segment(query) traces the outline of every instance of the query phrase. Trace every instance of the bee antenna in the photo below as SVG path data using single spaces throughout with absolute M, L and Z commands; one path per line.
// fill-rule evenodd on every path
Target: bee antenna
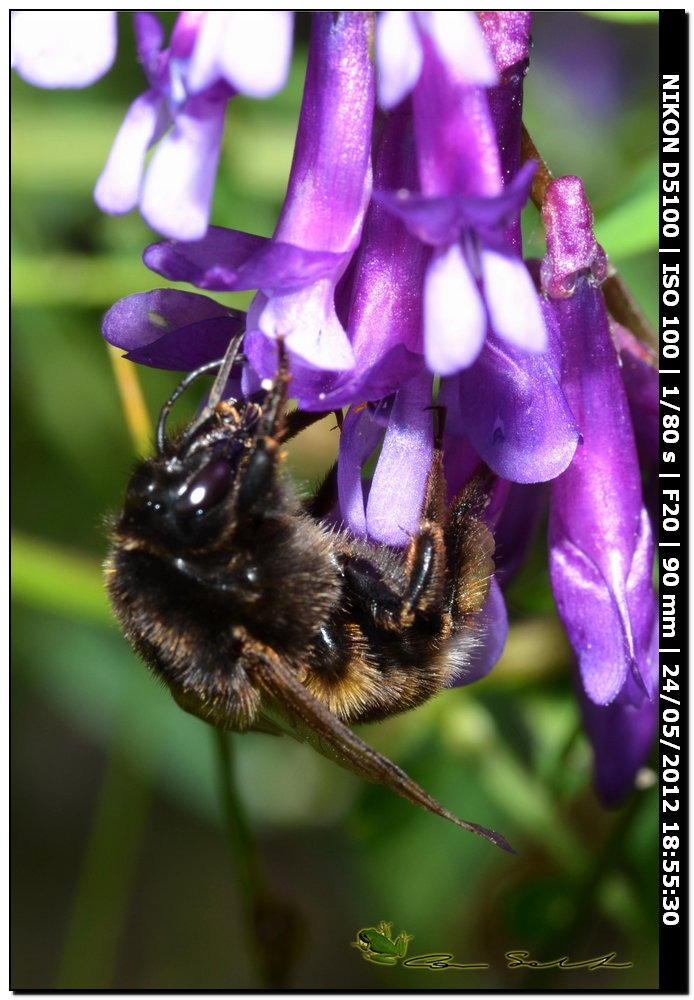
M 214 410 L 220 401 L 233 366 L 238 357 L 239 349 L 243 339 L 243 333 L 236 335 L 231 341 L 224 358 L 205 363 L 186 375 L 161 409 L 157 425 L 156 436 L 156 446 L 159 453 L 163 454 L 165 446 L 165 426 L 168 415 L 173 405 L 187 388 L 200 377 L 217 370 L 217 375 L 213 384 L 207 403 L 198 416 L 189 427 L 187 433 L 194 431 Z

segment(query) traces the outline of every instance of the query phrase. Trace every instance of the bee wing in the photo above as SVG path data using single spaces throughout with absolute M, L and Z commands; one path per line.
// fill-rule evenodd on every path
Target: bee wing
M 274 736 L 293 735 L 288 730 L 286 724 L 283 725 L 281 720 L 276 718 L 265 710 L 261 710 L 255 718 L 248 731 L 261 733 Z
M 442 806 L 395 764 L 372 748 L 340 721 L 304 687 L 290 667 L 266 650 L 257 650 L 254 662 L 256 681 L 272 699 L 274 708 L 287 719 L 299 739 L 303 738 L 323 755 L 363 777 L 386 786 L 408 801 L 444 818 L 465 830 L 478 835 L 510 853 L 516 853 L 503 836 L 477 824 L 461 820 Z

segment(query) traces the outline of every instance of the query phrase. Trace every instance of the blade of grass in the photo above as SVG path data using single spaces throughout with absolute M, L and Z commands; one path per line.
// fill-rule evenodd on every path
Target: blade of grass
M 109 344 L 108 351 L 114 376 L 119 392 L 121 403 L 131 439 L 138 454 L 146 454 L 151 448 L 151 443 L 153 439 L 153 429 L 140 384 L 136 365 L 126 360 L 120 351 Z

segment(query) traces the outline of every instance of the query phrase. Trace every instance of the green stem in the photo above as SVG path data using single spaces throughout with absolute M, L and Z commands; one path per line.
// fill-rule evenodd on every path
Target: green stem
M 229 851 L 242 898 L 248 939 L 252 950 L 259 979 L 264 989 L 280 989 L 285 987 L 296 952 L 300 928 L 298 914 L 294 909 L 275 897 L 262 870 L 257 849 L 237 789 L 234 774 L 232 745 L 228 733 L 216 728 L 213 732 L 218 769 L 220 797 Z
M 227 839 L 231 857 L 235 868 L 241 893 L 246 911 L 252 913 L 255 902 L 264 892 L 264 884 L 258 859 L 257 850 L 253 842 L 249 826 L 237 790 L 234 773 L 231 742 L 227 733 L 223 730 L 213 729 L 213 735 L 218 765 L 220 796 Z

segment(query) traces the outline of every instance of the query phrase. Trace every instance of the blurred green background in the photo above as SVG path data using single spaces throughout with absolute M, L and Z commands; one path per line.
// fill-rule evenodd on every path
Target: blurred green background
M 260 985 L 247 933 L 239 878 L 224 837 L 214 732 L 179 709 L 136 660 L 110 618 L 101 585 L 105 512 L 117 509 L 134 454 L 109 356 L 100 335 L 100 316 L 119 297 L 162 285 L 140 262 L 141 249 L 154 238 L 137 214 L 115 219 L 99 214 L 90 196 L 128 102 L 144 87 L 134 56 L 130 15 L 121 15 L 118 64 L 106 78 L 85 92 L 40 92 L 14 79 L 12 100 L 13 298 L 12 359 L 13 516 L 12 811 L 12 984 L 14 988 L 251 988 Z M 571 654 L 556 621 L 541 542 L 508 596 L 512 625 L 508 649 L 491 676 L 470 688 L 447 693 L 415 712 L 362 732 L 455 813 L 501 830 L 520 852 L 514 858 L 320 759 L 310 748 L 256 734 L 231 738 L 239 793 L 268 882 L 293 912 L 300 932 L 288 958 L 278 941 L 277 956 L 291 988 L 417 988 L 637 989 L 657 986 L 657 789 L 645 786 L 616 813 L 602 810 L 590 789 L 591 758 L 574 699 Z M 553 172 L 582 175 L 596 212 L 598 236 L 652 321 L 657 315 L 657 22 L 610 21 L 576 13 L 536 13 L 532 65 L 526 88 L 526 124 Z M 231 102 L 212 221 L 269 235 L 279 210 L 291 157 L 305 58 L 306 23 L 301 19 L 291 84 L 270 102 Z M 371 966 L 350 945 L 358 930 L 384 919 L 415 936 L 409 953 L 452 952 L 458 962 L 490 963 L 487 972 L 433 971 Z M 527 949 L 537 959 L 594 957 L 613 950 L 633 968 L 617 972 L 508 971 L 504 952 Z M 301 437 L 292 450 L 292 472 L 307 489 L 323 474 L 337 447 L 327 420 Z M 176 374 L 143 370 L 138 373 L 152 420 L 177 379 Z M 540 222 L 531 209 L 524 225 L 529 253 L 543 253 Z M 248 295 L 226 298 L 246 306 Z

